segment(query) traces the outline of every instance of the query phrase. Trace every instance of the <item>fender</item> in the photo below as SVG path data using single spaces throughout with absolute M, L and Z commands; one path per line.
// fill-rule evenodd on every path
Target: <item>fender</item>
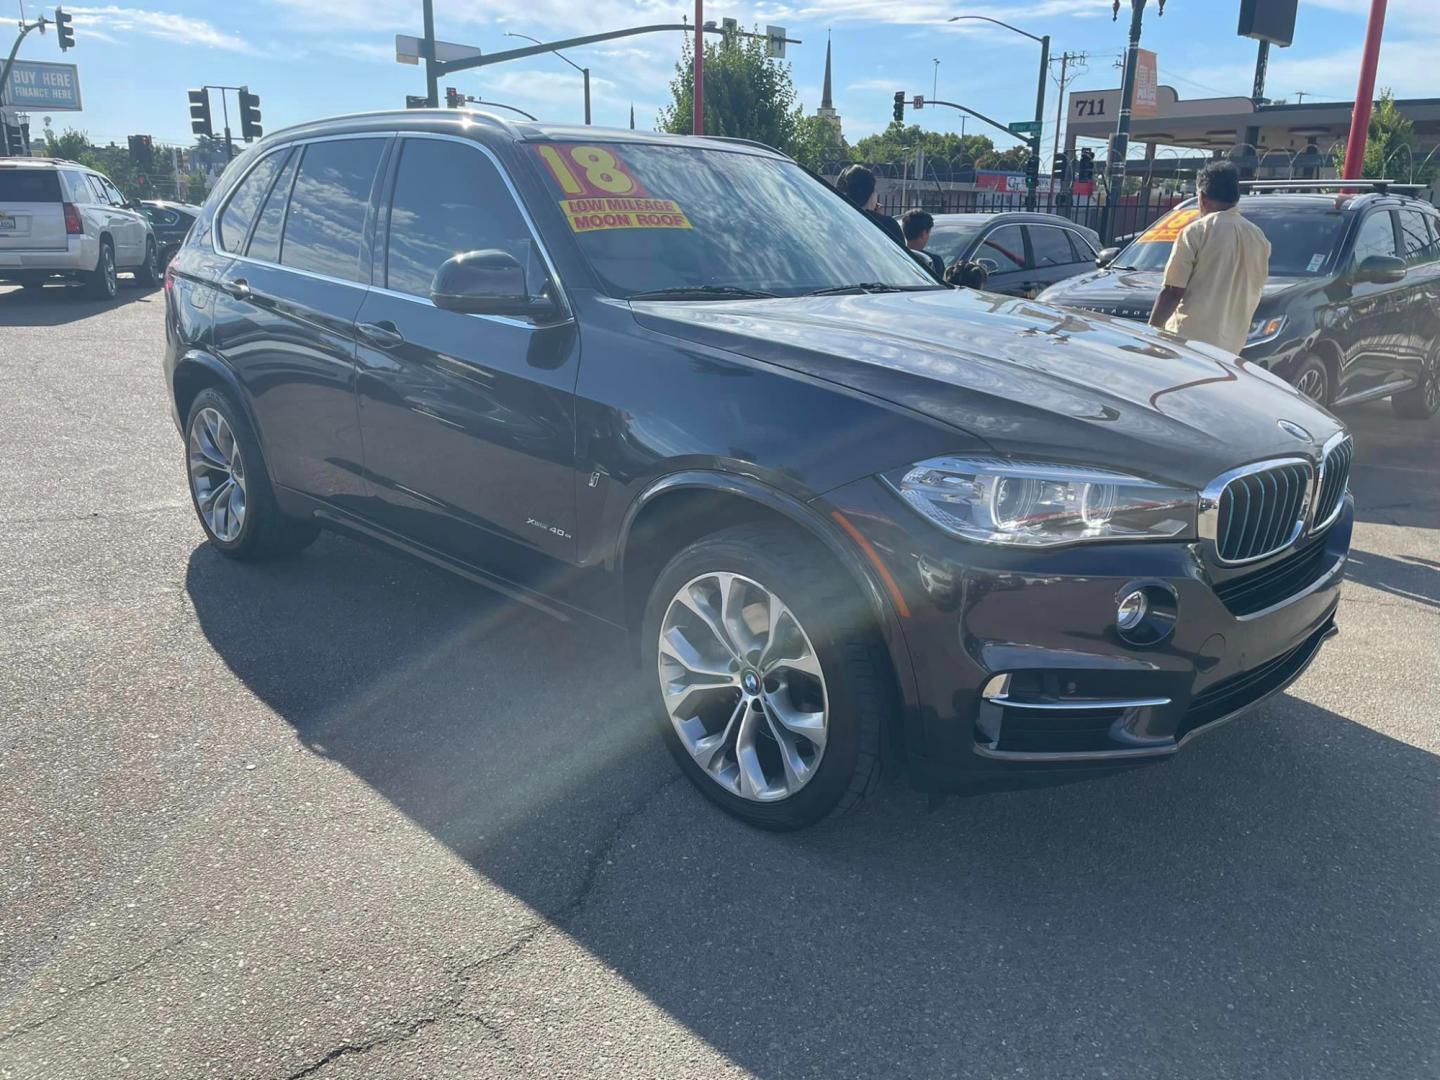
M 186 417 L 180 415 L 178 385 L 183 378 L 192 377 L 203 373 L 203 379 L 208 384 L 219 383 L 244 413 L 263 450 L 263 439 L 249 397 L 235 372 L 222 360 L 207 350 L 193 348 L 186 351 L 177 361 L 170 379 L 170 397 L 173 415 L 183 437 Z M 267 460 L 264 465 L 273 489 L 275 482 Z
M 911 735 L 911 721 L 919 708 L 912 675 L 913 665 L 894 605 L 864 555 L 829 515 L 822 496 L 807 502 L 773 487 L 750 475 L 704 470 L 689 470 L 663 476 L 649 484 L 631 503 L 623 517 L 610 561 L 621 595 L 625 595 L 624 556 L 632 526 L 640 511 L 657 496 L 680 489 L 713 491 L 748 499 L 787 518 L 826 547 L 860 586 L 879 626 L 896 680 L 904 721 L 897 729 Z

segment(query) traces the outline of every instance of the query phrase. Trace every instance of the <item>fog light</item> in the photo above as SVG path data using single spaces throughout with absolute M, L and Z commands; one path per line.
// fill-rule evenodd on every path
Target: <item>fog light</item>
M 1147 598 L 1143 591 L 1137 589 L 1126 594 L 1119 602 L 1117 609 L 1117 626 L 1123 632 L 1133 631 L 1144 619 L 1148 612 L 1149 606 Z

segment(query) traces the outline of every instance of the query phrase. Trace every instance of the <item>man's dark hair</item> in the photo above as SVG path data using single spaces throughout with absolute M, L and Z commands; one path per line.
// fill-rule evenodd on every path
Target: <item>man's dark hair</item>
M 913 241 L 934 227 L 934 217 L 929 213 L 917 208 L 905 212 L 901 218 L 901 224 L 904 235 L 907 241 Z
M 989 276 L 983 266 L 973 261 L 966 261 L 953 264 L 947 268 L 944 277 L 945 282 L 955 287 L 967 287 L 977 289 L 984 289 Z
M 853 164 L 846 167 L 839 175 L 836 182 L 836 189 L 845 199 L 857 208 L 863 208 L 876 188 L 875 174 L 864 165 Z
M 1238 202 L 1240 196 L 1239 185 L 1239 171 L 1233 163 L 1226 161 L 1216 161 L 1206 165 L 1199 174 L 1197 185 L 1199 192 L 1212 202 L 1232 205 Z

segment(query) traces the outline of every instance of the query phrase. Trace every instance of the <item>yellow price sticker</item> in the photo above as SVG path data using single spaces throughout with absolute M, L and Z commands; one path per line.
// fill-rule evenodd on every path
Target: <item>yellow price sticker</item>
M 1200 212 L 1198 208 L 1190 208 L 1182 210 L 1177 210 L 1162 218 L 1153 225 L 1138 238 L 1139 242 L 1152 243 L 1172 242 L 1177 239 L 1181 231 L 1190 223 L 1198 217 Z
M 606 197 L 562 200 L 559 204 L 572 230 L 577 233 L 619 229 L 659 228 L 664 229 L 692 229 L 692 225 L 676 202 L 662 199 Z

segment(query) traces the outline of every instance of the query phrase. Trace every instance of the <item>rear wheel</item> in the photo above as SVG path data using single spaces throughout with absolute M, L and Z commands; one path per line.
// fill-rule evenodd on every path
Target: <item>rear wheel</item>
M 1404 419 L 1425 420 L 1435 415 L 1440 409 L 1440 345 L 1436 345 L 1422 364 L 1415 386 L 1391 398 L 1392 408 L 1397 416 Z
M 1328 369 L 1321 359 L 1312 356 L 1304 358 L 1292 373 L 1290 380 L 1293 386 L 1303 395 L 1323 407 L 1329 407 L 1332 391 Z
M 213 388 L 201 391 L 192 404 L 186 426 L 187 463 L 192 501 L 210 543 L 224 556 L 241 560 L 259 560 L 292 554 L 311 544 L 320 532 L 316 524 L 283 516 L 276 503 L 259 445 L 246 417 L 227 395 Z
M 703 539 L 678 554 L 658 577 L 647 606 L 644 629 L 648 671 L 657 672 L 663 736 L 682 769 L 702 793 L 735 817 L 772 831 L 801 828 L 855 805 L 873 786 L 879 777 L 881 731 L 888 699 L 866 605 L 855 585 L 812 544 L 785 528 L 744 525 Z
M 95 269 L 86 275 L 88 292 L 92 297 L 102 300 L 114 299 L 118 289 L 114 252 L 110 241 L 102 239 Z

